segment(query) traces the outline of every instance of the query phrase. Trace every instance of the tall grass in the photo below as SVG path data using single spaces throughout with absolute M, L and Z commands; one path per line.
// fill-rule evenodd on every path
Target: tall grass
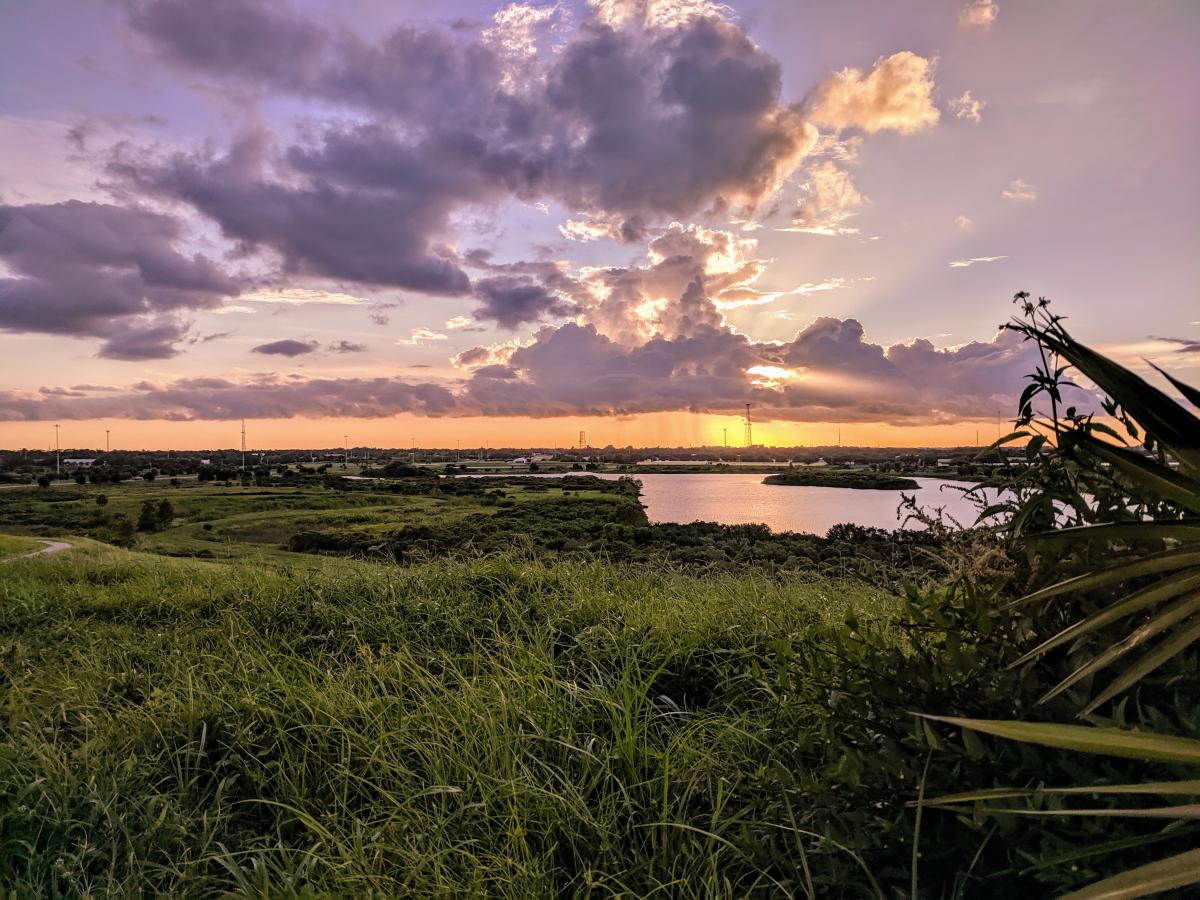
M 708 579 L 589 563 L 549 566 L 494 560 L 400 568 L 333 559 L 317 570 L 210 564 L 85 549 L 56 560 L 20 560 L 7 564 L 0 585 L 0 685 L 0 884 L 30 896 L 172 894 L 486 895 L 520 897 L 579 895 L 815 895 L 840 882 L 874 893 L 863 859 L 796 795 L 778 793 L 771 774 L 782 767 L 798 780 L 817 757 L 802 734 L 805 718 L 819 712 L 812 695 L 782 696 L 755 674 L 780 645 L 838 627 L 852 613 L 858 629 L 887 633 L 895 599 L 860 585 L 822 580 L 787 585 L 752 577 Z

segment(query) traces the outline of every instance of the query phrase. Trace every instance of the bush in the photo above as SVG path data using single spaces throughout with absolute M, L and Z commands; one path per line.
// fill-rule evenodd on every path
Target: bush
M 141 506 L 137 524 L 137 530 L 141 532 L 152 532 L 157 530 L 160 526 L 160 521 L 158 513 L 158 506 L 151 500 L 144 500 Z

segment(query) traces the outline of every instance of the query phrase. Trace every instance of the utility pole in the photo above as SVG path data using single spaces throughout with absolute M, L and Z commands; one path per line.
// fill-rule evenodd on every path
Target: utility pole
M 110 453 L 110 430 L 106 428 L 105 432 L 106 436 L 106 453 Z
M 59 475 L 61 471 L 61 459 L 59 437 L 60 424 L 55 424 L 55 441 L 56 463 L 56 475 Z
M 723 430 L 723 444 L 725 449 L 728 450 L 728 445 L 727 426 Z
M 346 468 L 349 456 L 348 451 L 348 435 L 344 434 L 344 445 L 343 450 L 344 450 L 342 467 Z
M 245 422 L 243 418 L 241 421 L 241 471 L 244 478 L 245 474 L 246 464 L 246 441 Z

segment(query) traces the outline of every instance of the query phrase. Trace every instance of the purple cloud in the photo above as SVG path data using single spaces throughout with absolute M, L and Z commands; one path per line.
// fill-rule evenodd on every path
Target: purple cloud
M 0 259 L 15 275 L 0 279 L 0 329 L 17 332 L 36 332 L 102 339 L 101 357 L 137 360 L 175 356 L 175 344 L 185 337 L 188 326 L 183 316 L 189 311 L 212 308 L 239 291 L 237 284 L 205 256 L 185 254 L 178 249 L 183 232 L 177 219 L 138 207 L 69 201 L 50 205 L 0 206 Z
M 319 346 L 318 341 L 303 341 L 292 339 L 283 339 L 252 347 L 252 352 L 268 355 L 279 355 L 291 358 L 315 352 Z
M 650 223 L 710 208 L 753 206 L 776 189 L 816 141 L 816 133 L 795 108 L 782 104 L 780 66 L 736 26 L 708 10 L 667 25 L 618 20 L 600 10 L 589 14 L 554 55 L 527 61 L 519 74 L 489 31 L 401 26 L 375 42 L 333 31 L 279 2 L 161 0 L 136 4 L 128 21 L 166 62 L 249 87 L 289 92 L 354 110 L 363 124 L 346 126 L 341 116 L 308 140 L 277 148 L 264 130 L 246 132 L 224 156 L 202 152 L 155 160 L 125 152 L 109 168 L 131 189 L 187 202 L 219 224 L 225 235 L 248 249 L 270 249 L 281 256 L 286 271 L 450 296 L 472 293 L 470 279 L 447 249 L 451 216 L 462 207 L 512 198 L 554 198 L 574 210 L 615 220 L 614 231 L 628 240 L 643 234 Z M 487 279 L 472 291 L 482 301 L 477 315 L 510 327 L 569 310 L 569 300 L 553 281 Z
M 144 383 L 123 391 L 68 392 L 46 389 L 34 396 L 0 392 L 0 419 L 94 418 L 115 417 L 186 419 L 330 415 L 372 417 L 396 414 L 540 416 L 617 415 L 678 411 L 736 414 L 751 402 L 763 417 L 791 421 L 883 422 L 904 425 L 989 418 L 1007 408 L 1035 362 L 1036 349 L 1004 331 L 993 340 L 941 351 L 924 340 L 884 347 L 867 341 L 857 320 L 818 319 L 784 343 L 757 342 L 727 329 L 699 326 L 686 336 L 657 337 L 633 346 L 619 344 L 590 325 L 543 326 L 530 343 L 501 354 L 482 347 L 460 353 L 458 362 L 472 373 L 457 389 L 432 385 L 413 385 L 393 379 L 280 379 L 273 376 L 242 384 L 219 378 L 182 379 L 166 386 Z M 292 341 L 306 352 L 311 345 Z
M 412 384 L 389 378 L 361 379 L 297 379 L 282 380 L 268 377 L 251 383 L 239 383 L 220 378 L 181 379 L 166 385 L 146 384 L 121 392 L 83 398 L 50 396 L 32 399 L 10 391 L 0 391 L 0 420 L 124 418 L 142 420 L 228 420 L 244 418 L 341 417 L 380 418 L 407 412 L 433 416 L 449 414 L 457 407 L 455 397 L 442 386 L 425 383 Z

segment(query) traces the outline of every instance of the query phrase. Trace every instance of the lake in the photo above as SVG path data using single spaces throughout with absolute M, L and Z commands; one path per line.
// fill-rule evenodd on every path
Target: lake
M 891 530 L 902 526 L 896 512 L 902 496 L 913 492 L 798 486 L 767 485 L 762 483 L 764 475 L 743 473 L 715 474 L 648 474 L 636 476 L 642 484 L 642 501 L 652 522 L 687 523 L 698 520 L 729 524 L 762 523 L 776 531 L 793 531 L 823 534 L 833 525 L 846 522 Z M 927 508 L 940 507 L 963 524 L 973 524 L 976 514 L 975 506 L 962 498 L 962 488 L 971 486 L 965 483 L 929 478 L 916 478 L 920 487 L 915 493 L 919 504 Z
M 822 535 L 834 524 L 847 523 L 893 530 L 902 526 L 896 512 L 902 496 L 913 492 L 799 486 L 763 485 L 764 474 L 738 473 L 698 474 L 637 474 L 633 476 L 642 483 L 642 500 L 651 522 L 688 523 L 699 520 L 728 524 L 762 523 L 775 531 L 807 532 Z M 926 508 L 942 507 L 963 525 L 973 525 L 977 513 L 975 505 L 962 498 L 962 489 L 970 483 L 932 478 L 915 478 L 920 486 L 915 493 L 919 505 Z M 622 476 L 608 473 L 595 473 L 599 478 L 614 479 Z

